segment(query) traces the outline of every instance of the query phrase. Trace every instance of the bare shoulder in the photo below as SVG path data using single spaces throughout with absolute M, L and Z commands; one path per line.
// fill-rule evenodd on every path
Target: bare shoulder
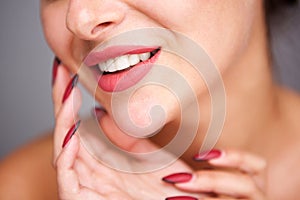
M 52 136 L 48 134 L 36 140 L 17 150 L 0 162 L 0 199 L 14 199 L 33 200 L 38 199 L 49 200 L 53 200 L 57 199 L 56 184 L 56 177 L 54 168 L 52 166 Z

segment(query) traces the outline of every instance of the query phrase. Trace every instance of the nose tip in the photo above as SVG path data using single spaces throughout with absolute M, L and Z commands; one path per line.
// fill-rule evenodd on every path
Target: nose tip
M 70 1 L 66 21 L 66 25 L 69 30 L 77 37 L 81 39 L 88 40 L 93 40 L 97 38 L 106 30 L 120 23 L 124 17 L 124 13 L 120 7 L 115 7 L 111 4 L 107 6 L 103 4 L 99 5 L 93 5 L 92 1 L 76 0 L 72 0 L 74 1 Z

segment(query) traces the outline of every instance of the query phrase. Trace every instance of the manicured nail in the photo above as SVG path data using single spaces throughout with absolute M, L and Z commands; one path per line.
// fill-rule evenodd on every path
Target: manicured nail
M 79 127 L 81 121 L 80 120 L 78 121 L 70 128 L 65 137 L 62 145 L 62 148 L 64 148 L 69 141 L 73 136 Z
M 195 161 L 207 161 L 213 159 L 219 158 L 222 154 L 222 151 L 215 149 L 213 149 L 213 150 L 200 153 L 195 155 L 193 158 Z
M 63 96 L 62 103 L 64 103 L 67 98 L 68 98 L 71 93 L 73 89 L 77 84 L 79 76 L 77 75 L 79 74 L 75 74 L 71 80 L 66 88 L 66 89 Z
M 57 74 L 57 71 L 59 66 L 61 62 L 56 56 L 53 62 L 52 77 L 52 87 L 54 85 Z
M 93 111 L 94 116 L 98 119 L 100 119 L 106 112 L 106 110 L 102 107 L 95 107 Z
M 176 196 L 172 197 L 168 197 L 164 199 L 166 200 L 197 200 L 199 199 L 194 197 L 188 196 Z
M 178 183 L 182 183 L 190 181 L 192 179 L 192 175 L 191 173 L 187 173 L 183 172 L 185 173 L 176 173 L 163 177 L 162 180 L 168 183 L 174 184 Z

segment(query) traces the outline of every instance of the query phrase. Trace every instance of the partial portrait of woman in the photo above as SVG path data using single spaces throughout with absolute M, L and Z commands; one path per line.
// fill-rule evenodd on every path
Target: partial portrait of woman
M 52 93 L 55 117 L 55 128 L 42 139 L 36 140 L 7 157 L 0 165 L 0 199 L 49 200 L 60 199 L 64 200 L 143 199 L 193 200 L 197 199 L 214 200 L 236 199 L 259 200 L 298 200 L 300 195 L 300 172 L 298 172 L 300 147 L 300 126 L 299 122 L 300 104 L 299 94 L 279 84 L 273 77 L 274 56 L 271 51 L 269 20 L 272 15 L 280 15 L 280 10 L 299 6 L 297 0 L 165 0 L 161 1 L 131 0 L 40 0 L 41 20 L 45 38 L 54 55 L 53 70 Z M 82 83 L 94 95 L 96 103 L 102 106 L 94 109 L 93 120 L 96 120 L 111 143 L 122 150 L 138 155 L 132 158 L 111 150 L 102 139 L 88 140 L 89 144 L 97 142 L 99 148 L 93 153 L 85 146 L 84 132 L 97 131 L 95 126 L 89 126 L 90 119 L 82 119 L 78 112 L 83 103 L 78 83 Z M 181 141 L 176 143 L 178 147 L 188 145 L 172 162 L 164 164 L 164 158 L 169 159 L 169 153 L 163 154 L 154 170 L 148 170 L 147 161 L 143 160 L 143 153 L 154 152 L 175 140 L 182 121 L 189 125 L 183 130 Z M 224 93 L 213 100 L 206 82 L 217 86 L 217 81 L 210 77 L 199 76 L 186 58 L 199 58 L 208 58 L 218 73 Z M 169 84 L 174 90 L 173 95 L 158 83 L 139 88 L 127 102 L 113 103 L 117 94 L 138 85 L 145 75 L 150 76 L 150 81 Z M 142 127 L 155 121 L 149 110 L 157 105 L 164 109 L 164 118 L 149 131 L 156 134 L 145 137 Z M 209 120 L 213 119 L 214 103 L 223 105 L 224 120 L 219 131 Z M 217 136 L 213 144 L 199 151 L 206 139 L 204 134 L 209 130 L 213 130 Z M 127 111 L 133 124 L 127 122 L 127 118 L 116 119 L 115 112 L 121 113 Z M 192 110 L 200 110 L 202 114 L 187 117 L 183 113 L 195 105 Z M 201 50 L 193 51 L 182 41 L 191 41 Z M 180 107 L 175 94 L 183 99 L 190 106 Z M 125 166 L 126 170 L 117 170 L 105 163 Z M 179 77 L 183 77 L 192 93 L 187 92 Z M 170 53 L 172 51 L 186 53 L 183 58 Z M 94 92 L 89 88 L 93 81 L 98 85 Z M 163 67 L 150 67 L 154 65 L 168 66 L 167 77 Z M 125 131 L 124 127 L 132 130 L 132 134 Z M 132 37 L 122 38 L 127 32 Z M 98 161 L 101 156 L 105 162 Z M 189 130 L 195 130 L 194 136 Z M 139 47 L 135 42 L 139 39 Z M 134 123 L 136 129 L 131 129 Z

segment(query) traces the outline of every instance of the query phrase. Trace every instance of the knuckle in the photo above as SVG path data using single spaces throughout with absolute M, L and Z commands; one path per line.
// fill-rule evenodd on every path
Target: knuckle
M 253 180 L 253 179 L 248 176 L 244 175 L 246 176 L 243 176 L 243 182 L 245 183 L 243 189 L 245 195 L 249 197 L 253 196 L 253 194 L 257 193 L 257 187 Z
M 55 160 L 53 160 L 54 167 L 56 168 L 58 172 L 59 172 L 64 165 L 64 161 L 61 155 Z

